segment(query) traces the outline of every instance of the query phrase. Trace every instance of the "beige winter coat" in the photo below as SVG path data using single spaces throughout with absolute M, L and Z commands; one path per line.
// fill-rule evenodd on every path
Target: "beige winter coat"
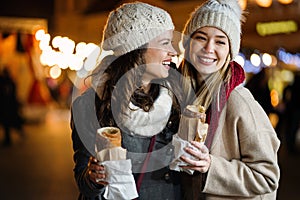
M 206 193 L 206 198 L 215 200 L 218 199 L 266 199 L 275 200 L 280 176 L 280 171 L 277 160 L 277 154 L 280 144 L 276 134 L 267 116 L 261 107 L 248 90 L 242 86 L 238 86 L 232 92 L 225 107 L 221 114 L 219 125 L 214 138 L 211 148 L 211 165 L 207 175 L 206 183 L 202 192 Z

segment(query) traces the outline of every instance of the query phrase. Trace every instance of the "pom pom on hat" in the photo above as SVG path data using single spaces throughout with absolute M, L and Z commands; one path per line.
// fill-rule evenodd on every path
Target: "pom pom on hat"
M 230 7 L 236 14 L 237 16 L 241 16 L 242 15 L 242 11 L 240 5 L 238 4 L 238 0 L 216 0 L 221 4 L 226 5 Z
M 120 56 L 138 48 L 147 43 L 164 32 L 168 30 L 174 30 L 174 25 L 170 16 L 166 11 L 157 7 L 150 5 L 146 3 L 138 2 L 128 3 L 123 4 L 115 10 L 110 13 L 103 32 L 102 48 L 105 50 L 112 50 L 115 56 Z
M 227 36 L 229 40 L 230 46 L 230 52 L 232 61 L 238 53 L 240 48 L 241 32 L 241 25 L 245 20 L 244 15 L 243 17 L 243 12 L 237 0 L 208 0 L 200 6 L 195 9 L 191 15 L 184 28 L 183 33 L 184 33 L 183 40 L 183 46 L 185 47 L 191 36 L 194 32 L 200 28 L 207 26 L 215 27 L 223 31 Z

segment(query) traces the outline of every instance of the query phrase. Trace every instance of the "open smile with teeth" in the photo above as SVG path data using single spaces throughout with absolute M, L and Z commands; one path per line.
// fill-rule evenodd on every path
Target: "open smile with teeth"
M 218 59 L 207 58 L 199 56 L 198 55 L 198 59 L 200 62 L 207 63 L 212 63 L 216 61 Z
M 168 66 L 172 63 L 169 61 L 163 61 L 162 64 L 164 65 L 168 65 Z

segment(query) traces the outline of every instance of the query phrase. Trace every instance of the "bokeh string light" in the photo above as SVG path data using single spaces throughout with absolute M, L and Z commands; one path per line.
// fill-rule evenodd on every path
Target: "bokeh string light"
M 67 37 L 57 36 L 53 38 L 51 43 L 51 36 L 42 29 L 41 29 L 36 32 L 35 37 L 39 42 L 39 47 L 41 51 L 40 60 L 42 65 L 51 67 L 56 66 L 63 70 L 68 69 L 76 71 L 81 71 L 81 77 L 82 75 L 82 70 L 83 70 L 87 73 L 91 71 L 95 68 L 97 62 L 107 55 L 111 54 L 111 52 L 102 51 L 100 55 L 100 47 L 93 43 L 78 42 L 80 43 L 76 43 Z M 294 54 L 287 52 L 282 48 L 278 48 L 277 55 L 273 55 L 266 53 L 257 53 L 258 50 L 254 50 L 249 57 L 250 59 L 248 60 L 246 55 L 240 51 L 239 55 L 234 60 L 244 67 L 247 73 L 255 73 L 258 71 L 257 68 L 264 67 L 275 67 L 279 61 L 289 65 L 294 65 L 296 68 L 296 70 L 300 69 L 300 53 Z
M 93 43 L 78 42 L 76 45 L 74 41 L 67 37 L 58 36 L 54 37 L 51 42 L 51 36 L 42 29 L 36 31 L 35 36 L 37 41 L 39 41 L 39 47 L 41 51 L 40 60 L 42 65 L 50 67 L 50 76 L 54 79 L 60 77 L 59 69 L 62 70 L 69 69 L 77 72 L 81 72 L 76 74 L 81 77 L 85 76 L 93 70 L 96 66 L 97 62 L 105 56 L 111 54 L 110 52 L 106 51 L 102 51 L 100 56 L 100 47 Z

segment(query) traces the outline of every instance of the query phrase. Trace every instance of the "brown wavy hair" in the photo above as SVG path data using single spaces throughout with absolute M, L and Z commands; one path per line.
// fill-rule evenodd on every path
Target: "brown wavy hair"
M 98 95 L 96 95 L 96 111 L 99 122 L 101 126 L 113 126 L 117 127 L 119 123 L 125 115 L 124 111 L 129 108 L 128 106 L 130 102 L 147 112 L 151 109 L 155 100 L 159 95 L 161 85 L 166 85 L 167 79 L 157 80 L 152 84 L 148 93 L 144 92 L 141 86 L 142 76 L 145 71 L 145 62 L 144 55 L 147 50 L 147 44 L 142 47 L 114 59 L 107 67 L 103 72 L 102 78 L 106 80 L 100 85 L 96 85 L 96 91 Z M 173 105 L 177 111 L 181 109 L 174 97 Z M 92 74 L 92 76 L 97 77 L 101 73 L 99 72 Z

